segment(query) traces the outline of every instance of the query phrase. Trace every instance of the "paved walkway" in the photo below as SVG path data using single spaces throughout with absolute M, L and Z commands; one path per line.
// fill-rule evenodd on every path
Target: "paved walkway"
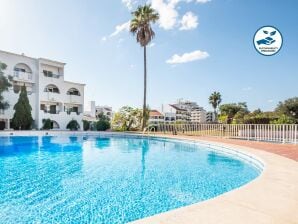
M 267 142 L 250 141 L 246 140 L 230 139 L 226 138 L 212 137 L 189 136 L 188 136 L 182 136 L 190 139 L 194 139 L 207 141 L 211 141 L 230 144 L 249 147 L 256 149 L 262 150 L 268 152 L 283 156 L 290 159 L 294 160 L 298 162 L 298 145 L 290 144 L 271 143 Z M 175 137 L 172 135 L 165 135 L 171 137 Z

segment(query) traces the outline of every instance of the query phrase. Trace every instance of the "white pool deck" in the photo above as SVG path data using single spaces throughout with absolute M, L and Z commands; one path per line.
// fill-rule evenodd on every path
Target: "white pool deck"
M 132 222 L 135 224 L 200 224 L 204 223 L 211 224 L 215 223 L 218 224 L 256 224 L 260 223 L 265 224 L 291 224 L 298 223 L 298 162 L 281 156 L 256 149 L 236 145 L 212 142 L 212 145 L 223 146 L 249 155 L 253 155 L 264 164 L 263 172 L 258 178 L 243 186 L 209 200 L 169 211 Z M 44 135 L 47 133 L 50 135 L 75 134 L 86 134 L 86 132 L 50 131 L 38 131 L 16 132 L 5 131 L 0 133 L 0 136 L 17 135 Z M 197 141 L 196 139 L 191 137 L 176 136 L 172 138 L 184 140 L 192 140 Z M 93 132 L 88 132 L 87 135 L 96 135 L 99 133 Z M 117 135 L 120 133 L 109 133 Z M 211 142 L 198 141 L 205 143 Z

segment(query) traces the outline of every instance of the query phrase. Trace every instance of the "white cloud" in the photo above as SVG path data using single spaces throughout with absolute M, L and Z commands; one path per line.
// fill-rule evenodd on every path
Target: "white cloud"
M 137 1 L 135 0 L 122 0 L 122 3 L 125 4 L 126 7 L 130 10 L 132 10 L 133 6 L 135 5 Z
M 152 7 L 159 13 L 160 17 L 159 22 L 159 26 L 167 31 L 176 27 L 180 24 L 181 25 L 180 30 L 187 30 L 196 28 L 198 24 L 198 20 L 197 16 L 190 12 L 186 13 L 182 18 L 180 22 L 179 19 L 178 4 L 181 2 L 192 3 L 190 2 L 203 3 L 201 4 L 206 3 L 212 1 L 210 0 L 151 0 Z
M 195 2 L 199 3 L 203 3 L 201 4 L 206 3 L 212 1 L 210 0 L 195 0 Z
M 181 27 L 178 29 L 183 30 L 188 30 L 195 29 L 198 25 L 198 17 L 191 12 L 187 12 L 182 18 L 180 24 L 181 22 Z
M 159 13 L 160 17 L 158 22 L 160 27 L 165 29 L 166 30 L 172 29 L 176 26 L 177 22 L 177 19 L 179 15 L 176 9 L 176 6 L 179 0 L 171 0 L 167 3 L 163 0 L 151 0 L 152 8 L 153 8 Z
M 122 24 L 118 25 L 115 27 L 115 31 L 111 34 L 110 33 L 110 37 L 116 36 L 117 35 L 123 31 L 128 31 L 130 26 L 130 21 L 129 21 L 127 22 L 126 22 Z
M 181 55 L 176 54 L 171 57 L 171 58 L 166 61 L 166 63 L 171 64 L 176 64 L 185 63 L 193 61 L 205 59 L 205 58 L 209 57 L 209 54 L 206 52 L 198 50 L 188 53 L 185 53 Z
M 271 103 L 275 102 L 274 101 L 273 99 L 270 99 L 266 102 Z
M 155 46 L 156 44 L 153 42 L 151 42 L 148 47 L 150 48 Z

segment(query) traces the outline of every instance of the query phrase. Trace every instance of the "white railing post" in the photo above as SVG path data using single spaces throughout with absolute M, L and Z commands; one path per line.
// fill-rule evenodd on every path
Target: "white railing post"
M 285 142 L 285 126 L 283 123 L 282 128 L 282 141 L 284 145 Z
M 297 144 L 297 126 L 298 126 L 296 123 L 295 125 L 294 129 L 295 127 L 294 134 L 294 144 Z

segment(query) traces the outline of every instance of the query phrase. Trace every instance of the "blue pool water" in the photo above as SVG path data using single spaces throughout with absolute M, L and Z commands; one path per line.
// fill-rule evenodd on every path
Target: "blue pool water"
M 250 181 L 258 176 L 260 171 L 247 163 L 192 143 L 186 143 L 162 139 L 129 137 L 48 137 L 0 137 L 0 223 L 124 223 L 209 199 L 238 187 Z

